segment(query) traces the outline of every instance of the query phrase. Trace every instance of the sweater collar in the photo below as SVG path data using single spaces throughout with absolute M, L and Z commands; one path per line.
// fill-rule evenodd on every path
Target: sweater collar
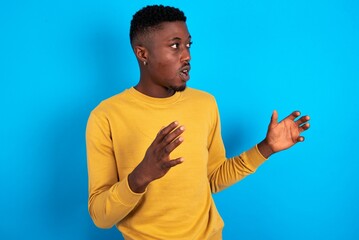
M 169 97 L 165 98 L 159 98 L 151 97 L 140 92 L 133 87 L 131 87 L 128 91 L 132 96 L 138 100 L 151 104 L 160 105 L 169 105 L 174 103 L 178 101 L 180 98 L 183 92 L 177 92 L 173 95 Z

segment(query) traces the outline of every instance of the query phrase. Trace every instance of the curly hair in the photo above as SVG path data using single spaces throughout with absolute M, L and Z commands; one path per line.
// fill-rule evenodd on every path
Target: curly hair
M 157 29 L 160 27 L 159 25 L 164 22 L 168 22 L 181 21 L 186 22 L 186 17 L 182 11 L 177 8 L 168 6 L 158 5 L 150 5 L 141 9 L 133 15 L 131 22 L 130 31 L 130 39 L 131 45 L 137 39 L 139 35 L 145 34 Z

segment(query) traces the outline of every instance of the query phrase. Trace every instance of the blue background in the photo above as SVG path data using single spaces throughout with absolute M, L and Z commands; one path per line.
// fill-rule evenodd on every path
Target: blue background
M 353 0 L 303 1 L 232 0 L 223 2 L 213 1 L 161 1 L 155 2 L 178 6 L 188 17 L 188 26 L 193 38 L 191 80 L 188 85 L 210 92 L 217 98 L 222 120 L 222 132 L 228 155 L 232 156 L 247 149 L 264 138 L 272 110 L 277 109 L 281 119 L 297 108 L 304 114 L 310 114 L 312 128 L 304 134 L 306 141 L 274 156 L 253 175 L 232 187 L 214 196 L 225 223 L 224 239 L 271 239 L 276 240 L 299 239 L 359 239 L 359 176 L 358 172 L 359 74 L 359 3 Z M 129 24 L 133 14 L 144 5 L 155 3 L 154 1 L 135 1 L 131 2 L 82 0 L 44 1 L 0 0 L 0 98 L 1 102 L 0 133 L 0 191 L 0 239 L 122 239 L 117 229 L 105 230 L 96 228 L 89 217 L 87 209 L 87 171 L 84 135 L 89 112 L 102 100 L 136 84 L 139 77 L 138 67 L 128 40 Z

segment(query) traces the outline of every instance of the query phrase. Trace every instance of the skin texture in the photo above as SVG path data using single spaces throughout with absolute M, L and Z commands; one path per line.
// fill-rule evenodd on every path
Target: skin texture
M 177 91 L 183 91 L 186 87 L 186 83 L 189 79 L 190 62 L 191 58 L 190 53 L 191 37 L 189 33 L 185 22 L 178 21 L 176 22 L 167 22 L 163 23 L 155 30 L 145 36 L 141 36 L 133 43 L 133 49 L 138 61 L 140 68 L 140 78 L 139 83 L 134 87 L 139 91 L 144 94 L 152 97 L 163 98 L 171 96 Z M 186 129 L 175 121 L 160 130 L 152 143 L 147 150 L 143 160 L 133 171 L 128 178 L 129 185 L 133 192 L 141 193 L 145 191 L 147 187 L 151 182 L 164 176 L 172 168 L 183 162 L 184 158 L 171 159 L 170 155 L 172 151 L 185 141 L 181 135 Z M 278 113 L 274 111 L 270 121 L 265 139 L 258 144 L 258 148 L 262 155 L 267 158 L 274 153 L 287 149 L 299 142 L 304 141 L 304 137 L 300 136 L 301 133 L 309 128 L 309 116 L 304 116 L 300 117 L 300 111 L 295 111 L 278 123 Z
M 300 111 L 295 111 L 278 123 L 278 115 L 277 111 L 273 111 L 273 113 L 269 124 L 267 132 L 266 137 L 263 141 L 258 144 L 258 148 L 264 157 L 268 158 L 274 153 L 287 149 L 299 142 L 304 142 L 304 137 L 299 135 L 304 131 L 308 130 L 310 126 L 308 122 L 311 118 L 308 116 L 303 116 L 296 120 L 300 115 Z
M 185 79 L 182 72 L 185 68 L 189 73 L 190 67 L 189 63 L 191 59 L 190 52 L 191 37 L 189 33 L 185 22 L 177 21 L 175 22 L 166 22 L 161 24 L 159 30 L 158 28 L 145 36 L 140 37 L 133 48 L 139 63 L 140 69 L 140 82 L 134 87 L 140 92 L 149 96 L 160 98 L 168 97 L 172 95 L 177 91 L 183 91 L 186 86 L 186 82 L 189 78 L 189 74 Z

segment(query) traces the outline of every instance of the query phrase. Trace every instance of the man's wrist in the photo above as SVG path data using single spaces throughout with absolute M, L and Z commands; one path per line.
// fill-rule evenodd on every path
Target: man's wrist
M 266 140 L 265 138 L 263 141 L 261 141 L 258 145 L 257 143 L 257 147 L 259 151 L 265 158 L 269 158 L 274 152 Z
M 141 175 L 142 174 L 137 174 L 137 172 L 135 168 L 128 176 L 128 183 L 131 190 L 136 193 L 141 193 L 145 192 L 146 189 L 149 183 L 150 182 L 145 181 Z

